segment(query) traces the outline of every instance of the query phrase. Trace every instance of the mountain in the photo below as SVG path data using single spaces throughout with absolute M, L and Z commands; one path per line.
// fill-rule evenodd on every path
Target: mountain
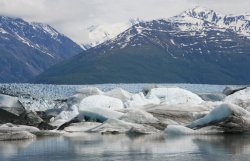
M 138 18 L 136 19 L 131 19 L 127 22 L 117 23 L 111 24 L 93 25 L 92 25 L 84 30 L 87 34 L 86 36 L 88 40 L 82 43 L 82 47 L 87 50 L 88 49 L 92 47 L 96 46 L 102 43 L 115 37 L 122 32 L 126 30 L 132 26 L 141 22 L 144 22 L 140 19 Z
M 230 29 L 236 32 L 249 38 L 250 38 L 250 13 L 247 13 L 239 15 L 224 15 L 216 12 L 205 8 L 197 7 L 196 8 L 189 10 L 183 13 L 182 16 L 187 16 L 195 18 L 212 23 L 222 28 L 225 28 Z
M 241 16 L 223 15 L 204 8 L 196 7 L 168 19 L 162 19 L 136 24 L 116 37 L 88 50 L 85 54 L 80 54 L 70 59 L 56 65 L 40 75 L 34 81 L 42 83 L 76 84 L 93 83 L 197 83 L 220 84 L 250 84 L 250 54 L 249 23 L 248 16 Z
M 23 82 L 27 81 L 31 79 L 35 76 L 39 74 L 52 65 L 75 55 L 83 51 L 77 44 L 64 35 L 60 33 L 50 26 L 45 24 L 39 23 L 29 23 L 19 18 L 12 18 L 4 16 L 0 16 L 0 78 L 0 82 Z

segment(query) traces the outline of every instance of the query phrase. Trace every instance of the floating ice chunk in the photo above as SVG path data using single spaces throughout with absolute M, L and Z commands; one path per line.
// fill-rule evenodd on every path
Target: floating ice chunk
M 184 126 L 178 125 L 168 125 L 166 129 L 165 128 L 165 133 L 167 133 L 169 135 L 191 135 L 196 134 L 196 131 L 192 129 L 188 128 Z
M 222 101 L 225 97 L 225 95 L 221 93 L 202 93 L 198 95 L 205 101 Z
M 62 111 L 59 115 L 55 117 L 55 120 L 58 119 L 70 120 L 77 116 L 79 114 L 78 109 L 78 107 L 74 105 L 70 108 L 72 109 L 68 111 Z
M 183 125 L 190 124 L 191 122 L 203 117 L 209 113 L 214 107 L 219 105 L 223 103 L 221 102 L 204 102 L 200 104 L 191 105 L 193 104 L 182 104 L 170 105 L 162 104 L 154 106 L 148 107 L 144 107 L 143 109 L 152 114 L 158 119 L 162 122 L 167 124 L 174 125 L 178 124 Z
M 227 87 L 223 90 L 223 94 L 225 94 L 227 96 L 235 93 L 246 88 L 247 87 L 240 87 L 242 88 L 229 86 Z
M 220 106 L 211 111 L 209 114 L 204 117 L 193 122 L 189 127 L 194 128 L 203 127 L 212 123 L 213 122 L 218 122 L 224 120 L 232 114 L 232 110 L 229 108 L 228 107 L 228 106 L 223 105 L 221 106 Z
M 120 88 L 116 88 L 112 90 L 105 93 L 104 94 L 104 95 L 116 98 L 122 100 L 123 102 L 129 100 L 133 94 L 128 92 L 129 91 L 126 91 Z
M 0 131 L 1 133 L 8 132 L 16 132 L 20 131 L 35 132 L 40 131 L 38 128 L 30 126 L 22 125 L 16 125 L 9 123 L 7 123 L 0 126 Z
M 226 132 L 242 132 L 249 131 L 250 123 L 250 113 L 244 109 L 236 105 L 232 104 L 221 104 L 221 105 L 215 108 L 211 111 L 206 116 L 195 121 L 191 123 L 188 127 L 194 129 L 198 129 L 207 126 L 215 125 L 220 127 Z
M 123 113 L 112 110 L 108 108 L 92 107 L 83 107 L 83 109 L 80 105 L 79 110 L 79 114 L 80 112 L 79 116 L 84 118 L 89 121 L 93 121 L 102 122 L 106 121 L 108 119 L 119 119 L 123 114 Z
M 19 131 L 17 132 L 1 133 L 0 134 L 0 141 L 16 140 L 32 139 L 36 137 L 36 136 L 30 133 L 31 132 L 23 131 Z
M 95 87 L 86 87 L 88 88 L 83 88 L 76 90 L 76 93 L 80 93 L 86 96 L 95 95 L 99 94 L 103 94 L 103 92 L 99 89 Z
M 97 88 L 93 87 L 89 87 L 87 88 L 82 88 L 76 91 L 76 94 L 68 98 L 67 102 L 68 106 L 75 105 L 75 104 L 79 104 L 81 101 L 83 99 L 89 96 L 94 95 L 99 95 L 103 94 L 103 92 Z
M 14 97 L 6 95 L 0 94 L 0 109 L 2 109 L 11 113 L 19 116 L 21 114 L 25 112 L 25 109 L 18 99 L 17 97 Z
M 124 103 L 127 109 L 128 108 L 135 108 L 142 107 L 148 105 L 156 105 L 160 103 L 160 100 L 157 98 L 156 97 L 147 99 L 147 97 L 146 99 L 142 92 L 140 92 L 140 93 L 132 95 L 133 96 L 129 99 L 131 100 L 129 100 Z
M 122 101 L 116 98 L 108 97 L 110 96 L 98 95 L 94 95 L 85 98 L 80 102 L 79 106 L 79 110 L 83 110 L 85 108 L 105 108 L 115 110 L 123 109 L 124 107 Z
M 120 120 L 122 120 L 128 122 L 140 124 L 154 124 L 159 123 L 159 120 L 156 118 L 151 114 L 145 111 L 138 109 L 130 109 L 127 113 L 122 116 Z
M 95 127 L 99 125 L 101 125 L 101 123 L 95 122 L 82 122 L 78 123 L 74 123 L 69 126 L 64 128 L 64 131 L 71 132 L 86 132 Z
M 39 130 L 41 131 L 33 132 L 31 133 L 35 135 L 38 137 L 39 135 L 39 137 L 42 136 L 59 136 L 63 134 L 64 133 L 60 131 L 50 130 Z
M 109 119 L 102 124 L 90 130 L 92 132 L 109 133 L 114 133 L 112 134 L 121 133 L 134 132 L 142 134 L 149 134 L 158 132 L 160 131 L 151 126 L 138 124 L 130 123 L 121 120 L 113 119 Z
M 184 126 L 178 125 L 168 125 L 164 132 L 168 135 L 176 136 L 181 135 L 204 135 L 215 134 L 222 133 L 224 132 L 220 130 L 212 127 L 195 130 L 189 128 Z
M 242 90 L 236 92 L 228 96 L 224 99 L 224 102 L 228 103 L 232 103 L 237 105 L 243 108 L 250 110 L 250 88 L 248 88 L 250 87 L 246 88 Z
M 63 111 L 57 116 L 52 120 L 51 124 L 55 126 L 59 126 L 69 121 L 78 116 L 79 112 L 78 111 L 78 107 L 75 105 L 74 104 L 71 108 L 71 110 L 65 111 Z
M 146 95 L 150 92 L 151 89 L 155 88 L 159 88 L 160 86 L 156 84 L 150 84 L 145 86 L 144 86 L 142 90 L 143 94 Z
M 204 102 L 199 96 L 187 90 L 176 87 L 171 87 L 167 88 L 158 88 L 150 89 L 152 90 L 148 93 L 147 98 L 152 98 L 156 97 L 160 99 L 165 104 L 171 105 L 182 104 L 199 104 L 203 102 Z

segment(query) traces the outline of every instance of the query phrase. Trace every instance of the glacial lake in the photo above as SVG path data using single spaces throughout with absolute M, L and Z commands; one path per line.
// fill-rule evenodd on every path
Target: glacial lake
M 139 136 L 113 135 L 107 135 L 83 133 L 77 133 L 75 134 L 70 134 L 66 136 L 38 138 L 34 140 L 0 142 L 0 160 L 3 161 L 78 161 L 98 161 L 102 160 L 107 161 L 125 161 L 129 160 L 134 161 L 161 161 L 165 160 L 176 161 L 181 161 L 185 160 L 190 161 L 196 161 L 200 160 L 209 161 L 245 161 L 250 159 L 250 135 L 224 135 L 176 136 L 175 137 L 162 134 Z

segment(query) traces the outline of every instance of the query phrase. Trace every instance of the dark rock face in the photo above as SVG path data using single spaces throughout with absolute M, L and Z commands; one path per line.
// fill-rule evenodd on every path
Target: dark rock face
M 10 123 L 18 125 L 24 125 L 33 126 L 38 128 L 42 130 L 51 130 L 56 128 L 50 125 L 44 121 L 38 116 L 34 113 L 24 113 L 20 116 L 15 115 L 7 111 L 0 109 L 0 124 Z
M 49 124 L 49 123 L 45 121 L 41 118 L 40 118 L 36 112 L 29 112 L 24 114 L 20 117 L 26 121 L 26 124 L 24 125 L 34 126 L 42 130 L 51 130 L 56 128 L 50 125 Z
M 47 113 L 43 111 L 37 111 L 36 114 L 43 120 L 48 123 L 49 123 L 51 118 L 55 116 L 49 115 Z
M 64 35 L 60 33 L 50 26 L 45 24 L 37 23 L 29 23 L 21 19 L 17 18 L 13 18 L 2 16 L 0 16 L 0 74 L 0 82 L 25 82 L 31 79 L 35 76 L 39 74 L 52 65 L 58 62 L 66 59 L 79 53 L 83 51 L 77 44 Z
M 54 127 L 50 125 L 41 118 L 39 116 L 36 112 L 27 112 L 23 106 L 18 99 L 18 98 L 0 94 L 0 124 L 11 123 L 21 125 L 26 125 L 38 127 L 39 129 L 50 130 L 54 129 Z
M 0 109 L 0 124 L 11 123 L 15 124 L 19 124 L 26 125 L 27 121 L 21 117 L 11 113 L 2 109 Z

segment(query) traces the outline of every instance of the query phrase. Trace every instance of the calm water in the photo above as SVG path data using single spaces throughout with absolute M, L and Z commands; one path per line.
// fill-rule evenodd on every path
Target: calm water
M 176 161 L 182 160 L 193 161 L 199 160 L 212 161 L 241 161 L 250 160 L 250 136 L 235 135 L 219 136 L 189 136 L 173 137 L 161 135 L 152 135 L 136 137 L 129 137 L 125 135 L 109 135 L 89 134 L 81 133 L 68 136 L 40 138 L 35 140 L 18 141 L 10 142 L 0 142 L 0 161 L 59 161 L 103 160 L 124 161 L 129 160 L 138 161 L 142 160 L 159 161 L 165 160 Z

